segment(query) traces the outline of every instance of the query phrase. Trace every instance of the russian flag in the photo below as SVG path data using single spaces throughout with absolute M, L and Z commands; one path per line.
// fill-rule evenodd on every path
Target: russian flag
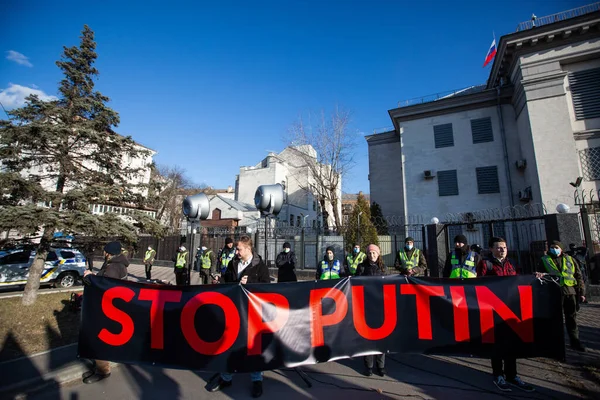
M 497 51 L 496 48 L 496 44 L 495 39 L 494 39 L 486 56 L 483 66 L 484 67 L 489 63 L 492 61 L 495 56 Z

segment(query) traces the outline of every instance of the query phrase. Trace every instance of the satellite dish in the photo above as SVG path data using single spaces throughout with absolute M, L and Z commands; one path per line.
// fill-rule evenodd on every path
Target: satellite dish
M 283 187 L 280 183 L 272 185 L 262 185 L 257 188 L 254 199 L 255 206 L 263 215 L 277 215 L 281 210 L 283 205 L 284 193 Z
M 203 193 L 198 193 L 198 194 L 186 197 L 183 202 L 183 214 L 190 220 L 205 220 L 208 218 L 210 210 L 210 205 L 208 197 Z

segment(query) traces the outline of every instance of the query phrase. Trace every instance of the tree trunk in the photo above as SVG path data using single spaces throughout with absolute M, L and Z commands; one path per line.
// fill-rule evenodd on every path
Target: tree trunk
M 341 220 L 338 212 L 338 208 L 337 206 L 338 204 L 337 197 L 333 196 L 331 203 L 332 203 L 332 207 L 334 216 L 334 219 L 336 226 L 337 231 L 340 232 L 342 227 Z
M 44 265 L 48 254 L 53 233 L 53 229 L 47 226 L 44 230 L 39 247 L 38 245 L 36 256 L 30 268 L 27 281 L 22 298 L 22 305 L 29 306 L 33 305 L 36 302 L 38 290 L 40 286 L 40 281 L 41 275 L 44 269 Z

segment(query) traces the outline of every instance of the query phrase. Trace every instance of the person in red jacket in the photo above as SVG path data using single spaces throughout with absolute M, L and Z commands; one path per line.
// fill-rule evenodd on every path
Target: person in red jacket
M 507 257 L 508 251 L 506 240 L 499 237 L 492 237 L 489 242 L 491 256 L 481 260 L 477 266 L 477 277 L 490 276 L 512 276 L 517 275 L 517 269 Z M 517 365 L 516 358 L 512 357 L 493 357 L 491 361 L 494 379 L 494 383 L 501 391 L 512 391 L 511 386 L 515 387 L 527 392 L 533 392 L 535 389 L 530 385 L 521 380 L 517 373 Z

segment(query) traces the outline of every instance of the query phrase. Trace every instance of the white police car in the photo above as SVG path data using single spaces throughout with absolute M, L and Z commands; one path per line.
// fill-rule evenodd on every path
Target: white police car
M 54 284 L 63 288 L 68 288 L 73 286 L 77 281 L 83 277 L 83 274 L 86 269 L 86 259 L 78 250 L 71 248 L 51 248 L 50 252 L 48 253 L 40 281 L 43 285 L 45 283 Z M 36 251 L 28 249 L 17 249 L 0 253 L 0 287 L 16 285 L 23 285 L 27 282 L 29 270 L 35 258 Z

